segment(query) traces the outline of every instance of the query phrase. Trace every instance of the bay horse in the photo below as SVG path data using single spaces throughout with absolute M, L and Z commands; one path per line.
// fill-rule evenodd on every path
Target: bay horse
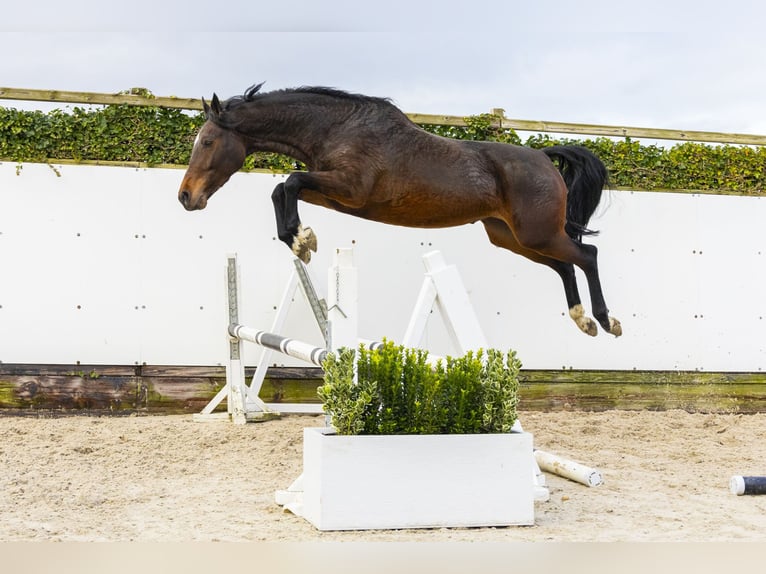
M 278 237 L 306 264 L 318 245 L 312 229 L 302 225 L 298 212 L 298 200 L 377 222 L 420 228 L 442 228 L 481 221 L 492 243 L 554 269 L 562 279 L 570 317 L 587 335 L 596 336 L 597 324 L 585 314 L 578 291 L 574 266 L 584 271 L 590 293 L 593 316 L 605 331 L 619 337 L 622 332 L 620 322 L 608 315 L 597 268 L 597 247 L 582 243 L 582 236 L 593 233 L 585 227 L 597 206 L 609 176 L 603 163 L 584 146 L 555 146 L 538 150 L 503 143 L 457 140 L 430 134 L 415 124 L 387 99 L 354 94 L 326 87 L 304 87 L 260 93 L 261 83 L 222 103 L 214 93 L 210 105 L 202 98 L 206 121 L 196 136 L 189 163 L 177 196 L 187 210 L 205 209 L 210 197 L 240 169 L 248 155 L 258 151 L 282 153 L 303 163 L 308 170 L 291 173 L 272 193 Z

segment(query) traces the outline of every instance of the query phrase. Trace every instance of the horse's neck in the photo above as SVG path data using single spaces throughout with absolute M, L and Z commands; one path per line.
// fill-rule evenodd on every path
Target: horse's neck
M 295 99 L 286 102 L 270 101 L 259 102 L 248 111 L 238 130 L 251 140 L 251 151 L 273 152 L 285 154 L 308 164 L 326 147 L 331 134 L 339 125 L 343 125 L 354 112 L 354 106 L 347 102 L 341 101 L 336 102 L 326 98 L 306 98 L 305 100 Z

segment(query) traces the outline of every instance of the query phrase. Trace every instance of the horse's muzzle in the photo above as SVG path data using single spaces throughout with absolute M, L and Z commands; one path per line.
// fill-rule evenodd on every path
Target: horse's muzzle
M 193 201 L 191 193 L 187 190 L 181 190 L 179 193 L 178 198 L 180 202 L 187 211 L 191 211 L 203 209 L 206 205 L 206 201 L 204 195 L 199 196 L 198 201 Z

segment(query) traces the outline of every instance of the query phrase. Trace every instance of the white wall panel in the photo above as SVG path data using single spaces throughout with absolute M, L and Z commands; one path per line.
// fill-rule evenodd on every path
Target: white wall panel
M 26 164 L 18 175 L 16 163 L 0 163 L 0 361 L 8 363 L 59 363 L 207 365 L 222 363 L 226 357 L 225 256 L 233 251 L 239 255 L 243 291 L 242 321 L 257 328 L 269 328 L 293 265 L 290 252 L 276 237 L 270 193 L 283 176 L 237 174 L 213 197 L 205 211 L 187 213 L 175 198 L 184 171 L 83 166 L 57 166 L 60 177 L 46 165 Z M 602 283 L 612 314 L 623 322 L 624 336 L 617 339 L 602 332 L 594 339 L 581 334 L 568 317 L 561 282 L 552 271 L 490 245 L 480 224 L 445 230 L 416 230 L 367 222 L 301 203 L 302 220 L 317 232 L 320 248 L 310 267 L 324 289 L 334 247 L 354 247 L 361 291 L 361 336 L 401 339 L 423 278 L 422 254 L 437 248 L 459 268 L 489 342 L 494 347 L 516 349 L 526 368 L 661 369 L 697 369 L 717 371 L 760 371 L 766 364 L 766 306 L 760 293 L 766 281 L 766 241 L 761 222 L 766 220 L 766 204 L 759 198 L 659 193 L 611 192 L 591 225 L 602 233 L 588 241 L 598 245 Z M 322 337 L 301 300 L 286 321 L 285 333 L 319 344 Z M 423 341 L 434 353 L 454 353 L 435 315 Z M 579 273 L 581 296 L 590 309 L 584 277 Z M 246 361 L 254 364 L 259 351 L 248 346 Z M 280 356 L 278 364 L 297 364 Z

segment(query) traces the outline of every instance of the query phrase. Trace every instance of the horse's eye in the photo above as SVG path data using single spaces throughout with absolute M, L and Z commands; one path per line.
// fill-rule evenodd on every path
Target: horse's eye
M 213 140 L 211 139 L 205 139 L 203 140 L 202 141 L 202 145 L 206 147 L 208 147 L 212 145 L 213 144 Z

